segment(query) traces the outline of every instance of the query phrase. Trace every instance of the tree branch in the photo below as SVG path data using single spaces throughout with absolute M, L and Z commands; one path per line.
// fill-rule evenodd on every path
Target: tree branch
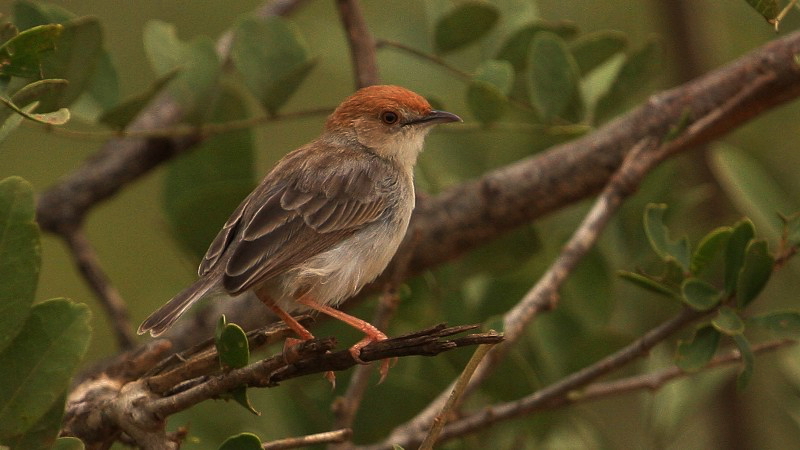
M 377 62 L 375 41 L 367 26 L 357 0 L 336 0 L 339 15 L 346 33 L 348 40 L 356 83 L 356 89 L 378 84 L 380 80 Z
M 170 358 L 170 362 L 158 364 L 153 371 L 154 354 L 163 354 L 163 348 L 154 349 L 144 357 L 134 358 L 141 363 L 151 363 L 149 368 L 140 366 L 132 370 L 101 373 L 84 380 L 71 391 L 67 404 L 62 434 L 81 438 L 90 448 L 99 443 L 111 442 L 123 431 L 148 448 L 171 448 L 170 437 L 164 432 L 165 418 L 208 399 L 216 398 L 240 386 L 257 387 L 275 387 L 282 381 L 301 376 L 333 370 L 344 370 L 358 364 L 348 350 L 332 352 L 336 344 L 335 338 L 305 341 L 290 349 L 292 355 L 280 354 L 254 363 L 242 368 L 220 372 L 216 351 L 209 341 L 178 358 Z M 451 336 L 477 329 L 475 325 L 450 327 L 440 325 L 425 330 L 370 344 L 362 349 L 360 358 L 366 362 L 413 355 L 432 356 L 460 347 L 502 342 L 502 335 L 492 332 L 466 335 L 458 338 Z M 248 334 L 251 342 L 255 342 L 254 348 L 282 339 L 289 331 L 283 324 Z M 142 378 L 130 378 L 135 374 L 139 375 L 147 371 L 152 373 Z

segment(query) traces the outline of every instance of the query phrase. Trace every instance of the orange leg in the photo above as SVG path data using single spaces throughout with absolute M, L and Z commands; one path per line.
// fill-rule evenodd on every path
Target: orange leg
M 292 330 L 299 336 L 301 341 L 309 340 L 314 338 L 313 334 L 289 314 L 278 306 L 271 297 L 260 291 L 256 291 L 257 297 L 281 320 Z M 288 354 L 290 348 L 298 343 L 297 339 L 287 338 L 284 345 L 284 354 Z M 335 388 L 335 375 L 333 371 L 328 371 L 323 375 L 331 384 Z
M 388 339 L 386 335 L 371 324 L 363 320 L 326 305 L 319 304 L 311 298 L 307 296 L 303 296 L 297 299 L 297 302 L 310 308 L 316 310 L 341 321 L 363 332 L 366 336 L 360 341 L 351 347 L 349 351 L 354 359 L 360 363 L 365 364 L 360 358 L 361 349 L 372 342 Z M 384 380 L 388 372 L 390 360 L 383 360 L 380 369 L 380 383 Z

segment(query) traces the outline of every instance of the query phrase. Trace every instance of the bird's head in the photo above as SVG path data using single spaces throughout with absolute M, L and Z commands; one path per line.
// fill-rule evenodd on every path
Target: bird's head
M 397 162 L 410 170 L 422 148 L 424 139 L 433 124 L 462 121 L 457 115 L 444 111 L 433 110 L 430 104 L 421 96 L 402 87 L 385 85 L 378 85 L 360 89 L 351 96 L 342 102 L 326 122 L 326 131 L 330 136 L 342 139 L 354 139 L 380 156 Z

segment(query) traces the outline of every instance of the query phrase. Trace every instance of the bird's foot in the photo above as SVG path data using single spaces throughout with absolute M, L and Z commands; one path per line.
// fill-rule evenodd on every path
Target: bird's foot
M 375 329 L 374 332 L 370 332 L 360 341 L 349 348 L 349 352 L 355 361 L 361 364 L 369 364 L 363 360 L 360 357 L 361 350 L 366 346 L 374 342 L 385 340 L 389 338 L 385 334 Z M 380 376 L 379 384 L 383 382 L 388 374 L 389 367 L 398 359 L 394 358 L 390 359 L 385 359 L 381 361 L 381 366 L 379 370 Z

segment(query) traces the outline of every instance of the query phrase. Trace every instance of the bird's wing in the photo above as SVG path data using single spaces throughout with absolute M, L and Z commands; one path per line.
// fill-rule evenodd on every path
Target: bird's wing
M 289 155 L 239 207 L 212 244 L 200 269 L 208 270 L 218 261 L 225 261 L 223 285 L 227 291 L 233 294 L 241 293 L 262 281 L 277 275 L 330 248 L 359 229 L 376 220 L 382 215 L 390 200 L 389 194 L 397 181 L 386 163 L 361 150 L 353 151 L 332 148 L 327 151 L 309 152 L 301 149 Z M 299 159 L 303 164 L 292 164 L 292 159 Z

